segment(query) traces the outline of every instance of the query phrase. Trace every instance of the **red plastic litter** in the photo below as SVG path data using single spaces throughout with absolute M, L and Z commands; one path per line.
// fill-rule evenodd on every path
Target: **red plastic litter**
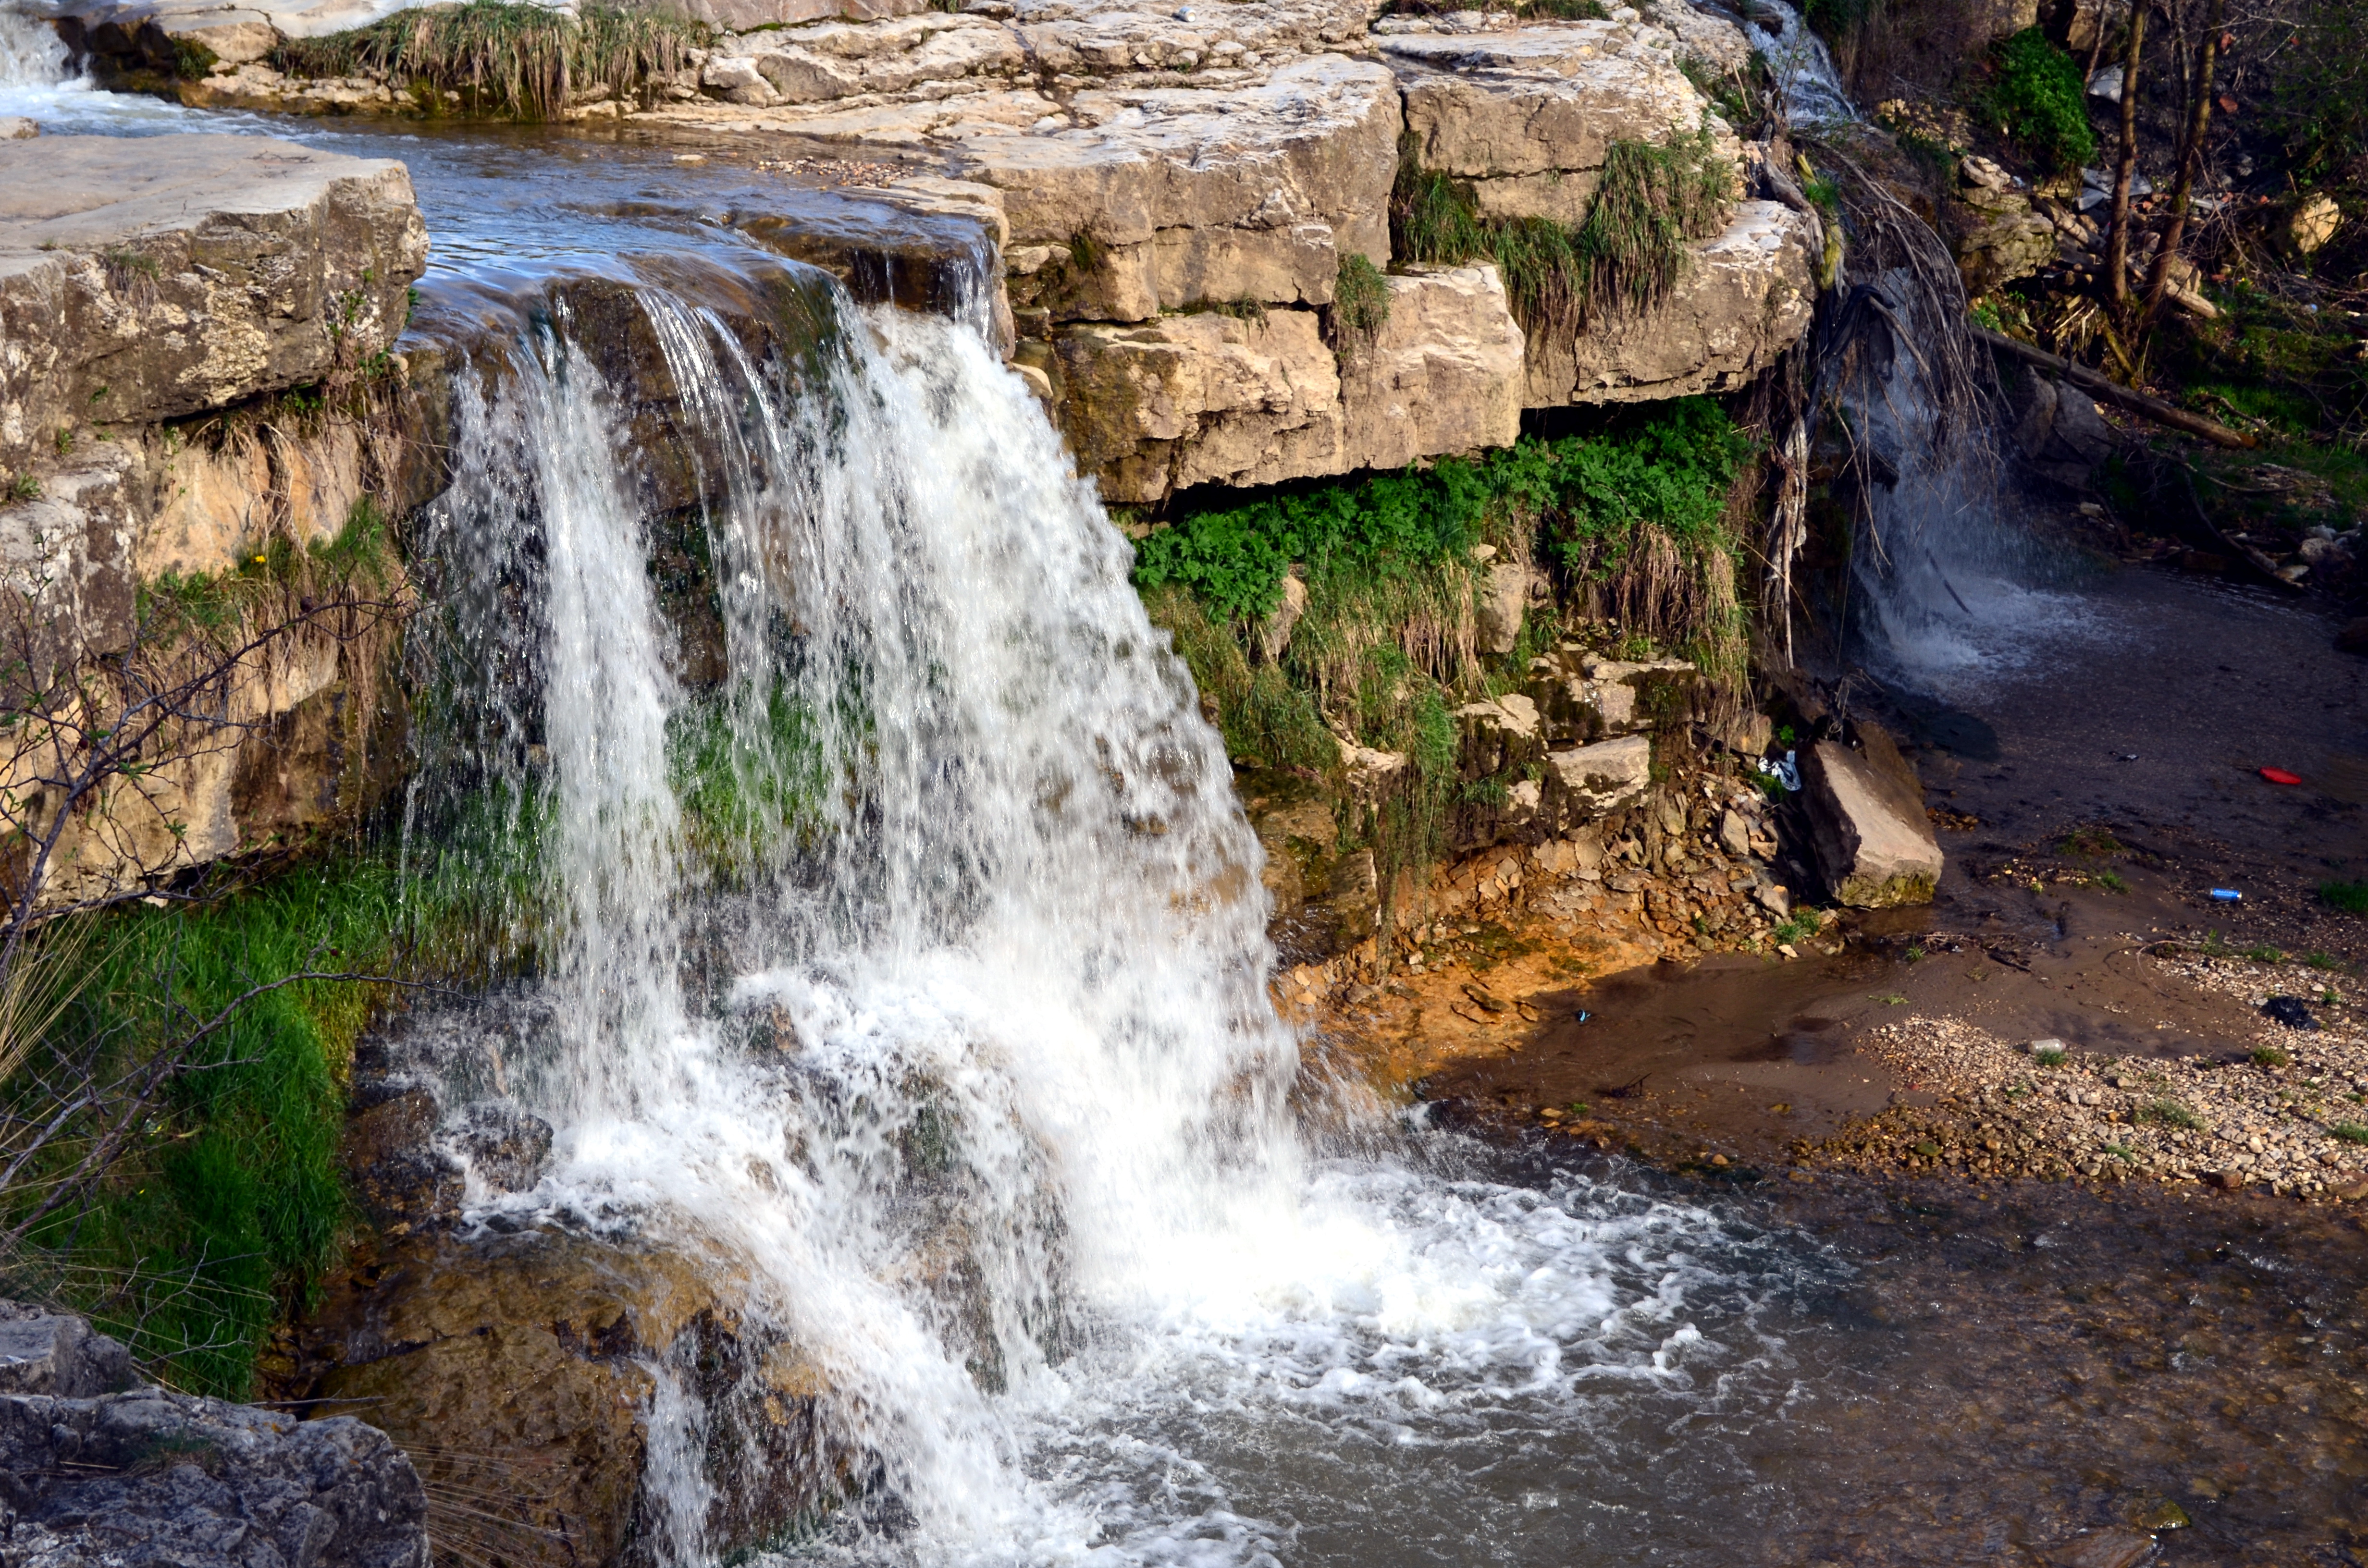
M 2283 769 L 2272 767 L 2263 767 L 2259 770 L 2260 777 L 2271 783 L 2280 785 L 2300 785 L 2304 780 L 2298 776 Z

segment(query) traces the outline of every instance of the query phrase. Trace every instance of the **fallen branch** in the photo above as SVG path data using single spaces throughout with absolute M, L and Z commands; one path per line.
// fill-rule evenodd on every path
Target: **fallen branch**
M 2228 448 L 2251 449 L 2259 444 L 2252 437 L 2148 395 L 2123 386 L 2078 364 L 2000 334 L 1977 326 L 1972 329 L 1977 337 L 1993 348 L 2050 371 L 2099 399 L 2124 410 Z

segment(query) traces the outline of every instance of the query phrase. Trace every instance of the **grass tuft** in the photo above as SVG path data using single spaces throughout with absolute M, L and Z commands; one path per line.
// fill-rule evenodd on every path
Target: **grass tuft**
M 418 89 L 461 94 L 464 113 L 531 121 L 556 119 L 575 93 L 601 85 L 620 98 L 642 95 L 652 76 L 684 70 L 689 51 L 712 42 L 712 28 L 660 10 L 587 4 L 576 16 L 518 0 L 471 0 L 461 6 L 406 9 L 359 28 L 317 38 L 284 40 L 274 51 L 273 64 L 286 73 L 313 78 L 377 74 L 427 102 Z
M 1391 302 L 1387 281 L 1381 269 L 1361 253 L 1350 252 L 1344 256 L 1339 264 L 1330 317 L 1334 349 L 1346 361 L 1355 361 L 1371 350 L 1389 315 Z
M 1420 165 L 1418 138 L 1410 131 L 1401 137 L 1399 169 L 1391 201 L 1394 254 L 1411 263 L 1454 266 L 1483 258 L 1497 265 L 1513 312 L 1530 334 L 1577 327 L 1589 312 L 1648 310 L 1668 295 L 1690 260 L 1689 244 L 1718 233 L 1736 197 L 1734 175 L 1706 128 L 1658 143 L 1622 140 L 1610 143 L 1597 191 L 1586 219 L 1575 229 L 1541 218 L 1493 218 L 1482 214 L 1469 185 Z
M 2368 914 L 2368 881 L 2351 881 L 2346 882 L 2328 881 L 2320 884 L 2317 891 L 2320 900 L 2333 908 L 2354 914 Z

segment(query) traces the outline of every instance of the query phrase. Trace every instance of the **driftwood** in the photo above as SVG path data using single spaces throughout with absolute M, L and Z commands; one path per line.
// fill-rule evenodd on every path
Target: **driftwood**
M 2103 402 L 2224 447 L 2250 449 L 2258 444 L 2253 437 L 2211 419 L 2178 408 L 2163 401 L 2122 386 L 2068 359 L 1987 329 L 1974 327 L 1976 336 L 1993 348 L 2049 371 Z

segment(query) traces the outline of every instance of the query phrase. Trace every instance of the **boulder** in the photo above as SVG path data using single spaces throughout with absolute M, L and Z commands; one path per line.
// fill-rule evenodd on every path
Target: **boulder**
M 83 1400 L 130 1390 L 138 1384 L 128 1348 L 112 1337 L 96 1333 L 83 1317 L 0 1300 L 0 1396 L 42 1395 Z
M 1652 754 L 1648 736 L 1634 735 L 1546 754 L 1547 774 L 1554 797 L 1549 805 L 1564 828 L 1596 821 L 1638 799 L 1651 784 Z
M 1649 311 L 1609 315 L 1582 324 L 1575 332 L 1542 334 L 1531 345 L 1524 404 L 1530 407 L 1644 401 L 1740 389 L 1804 334 L 1815 313 L 1809 220 L 1775 201 L 1746 201 L 1721 234 L 1693 246 L 1687 266 L 1668 297 Z
M 2333 196 L 2320 191 L 2300 199 L 2285 220 L 2278 233 L 2281 247 L 2294 256 L 2309 256 L 2323 247 L 2334 237 L 2343 220 L 2342 209 Z
M 1517 645 L 1525 619 L 1529 595 L 1535 574 L 1531 566 L 1520 562 L 1499 562 L 1489 566 L 1481 587 L 1476 613 L 1478 642 L 1483 652 L 1498 655 L 1510 653 Z M 1524 696 L 1521 699 L 1534 722 L 1537 708 L 1533 699 Z
M 1878 731 L 1857 748 L 1839 741 L 1818 741 L 1800 755 L 1804 793 L 1817 868 L 1836 902 L 1865 909 L 1931 903 L 1944 862 L 1911 771 L 1884 737 Z M 1862 738 L 1873 728 L 1861 725 Z
M 0 116 L 0 142 L 30 140 L 40 135 L 40 128 L 37 122 L 29 118 L 16 116 Z
M 313 1420 L 148 1388 L 89 1398 L 17 1394 L 0 1397 L 0 1470 L 10 1477 L 10 1561 L 52 1568 L 114 1568 L 120 1564 L 173 1564 L 176 1568 L 429 1568 L 426 1495 L 412 1465 L 384 1434 L 347 1415 Z
M 34 142 L 0 142 L 0 469 L 18 470 L 60 430 L 86 422 L 142 423 L 200 412 L 287 387 L 350 373 L 400 333 L 407 315 L 406 288 L 425 269 L 427 233 L 402 164 L 365 160 L 267 138 L 188 135 L 142 138 L 46 136 Z
M 2108 457 L 2118 444 L 2117 433 L 2104 420 L 2092 399 L 2077 388 L 2033 373 L 2026 374 L 2020 387 L 2021 412 L 2014 430 L 2015 443 L 2033 471 L 2053 483 L 2076 490 L 2085 488 L 2095 467 Z
M 2034 275 L 2056 258 L 2058 246 L 2056 224 L 2035 210 L 2031 196 L 2018 188 L 2012 176 L 1987 157 L 1967 157 L 1961 162 L 1954 218 L 1959 235 L 1956 251 L 1960 271 L 1969 294 L 1978 296 L 2011 281 Z

